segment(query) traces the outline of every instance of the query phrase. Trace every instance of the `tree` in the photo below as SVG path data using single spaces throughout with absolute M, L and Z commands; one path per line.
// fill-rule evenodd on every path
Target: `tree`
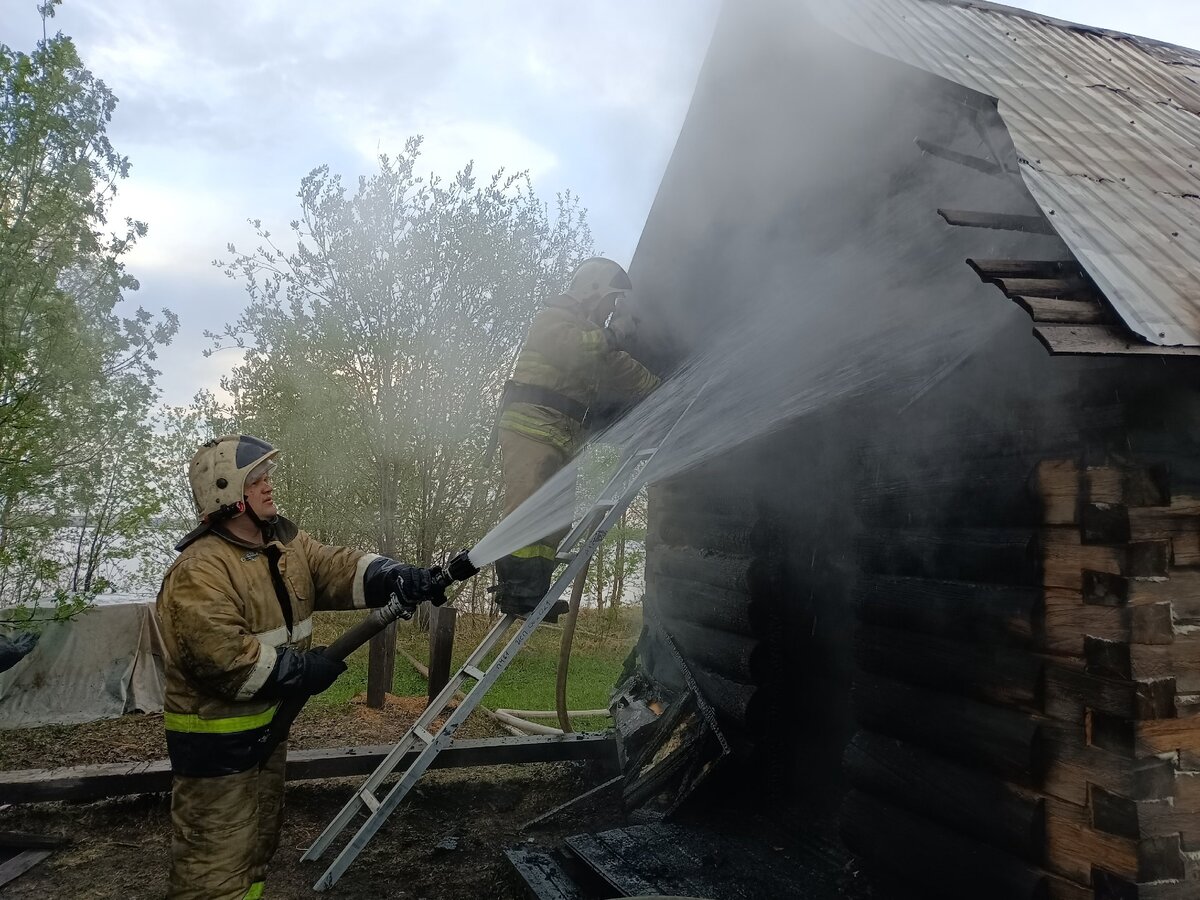
M 325 540 L 378 547 L 381 552 L 428 566 L 443 551 L 472 544 L 490 526 L 498 507 L 497 479 L 491 474 L 489 447 L 498 398 L 535 309 L 558 292 L 577 263 L 591 253 L 591 237 L 576 197 L 560 195 L 554 214 L 535 197 L 527 176 L 497 173 L 479 182 L 470 164 L 449 181 L 415 175 L 422 139 L 413 137 L 398 157 L 380 156 L 378 172 L 359 179 L 353 194 L 323 165 L 302 180 L 300 218 L 291 223 L 295 250 L 281 250 L 259 222 L 252 223 L 262 243 L 247 254 L 230 245 L 226 274 L 244 282 L 251 301 L 242 317 L 213 340 L 246 348 L 244 361 L 226 381 L 234 416 L 244 430 L 259 433 L 287 450 L 278 490 L 285 507 Z
M 119 181 L 128 176 L 129 161 L 116 152 L 105 135 L 117 98 L 83 66 L 72 41 L 60 33 L 39 43 L 30 55 L 0 44 L 0 603 L 30 603 L 67 583 L 93 582 L 109 540 L 93 532 L 65 554 L 56 539 L 84 502 L 83 516 L 104 515 L 106 529 L 123 529 L 131 522 L 94 491 L 98 466 L 143 423 L 155 398 L 153 361 L 158 347 L 171 341 L 178 319 L 168 310 L 157 317 L 141 308 L 122 315 L 123 294 L 138 288 L 121 259 L 146 231 L 145 224 L 127 219 L 118 233 L 106 233 L 106 216 Z M 57 0 L 38 8 L 49 19 Z
M 197 524 L 196 511 L 187 472 L 191 458 L 202 444 L 215 436 L 235 431 L 236 427 L 211 391 L 200 391 L 188 407 L 164 407 L 152 421 L 153 438 L 148 444 L 143 466 L 156 487 L 155 495 L 159 504 L 158 511 L 134 542 L 134 556 L 139 562 L 136 582 L 145 585 L 156 585 L 176 557 L 175 544 Z

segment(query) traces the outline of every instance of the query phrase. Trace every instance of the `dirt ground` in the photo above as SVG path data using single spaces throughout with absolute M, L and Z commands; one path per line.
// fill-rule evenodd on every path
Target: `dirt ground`
M 595 786 L 607 776 L 591 764 L 562 763 L 433 771 L 426 776 L 339 882 L 332 896 L 355 898 L 512 898 L 525 897 L 502 851 L 524 841 L 551 842 L 563 836 L 621 824 L 616 805 L 602 802 L 574 809 L 533 830 L 522 831 L 520 825 Z M 59 803 L 9 807 L 0 811 L 0 829 L 65 835 L 72 843 L 5 887 L 4 897 L 145 898 L 164 897 L 170 837 L 168 795 L 144 795 L 83 804 Z M 129 716 L 85 726 L 40 728 L 0 732 L 0 769 L 164 758 L 161 716 Z M 290 783 L 286 795 L 287 811 L 281 844 L 268 877 L 268 898 L 314 898 L 311 886 L 330 860 L 300 864 L 299 857 L 361 782 L 360 778 Z M 305 713 L 293 729 L 295 749 L 382 743 L 397 739 L 424 706 L 421 698 L 392 698 L 384 711 L 369 710 L 359 702 L 338 713 Z M 475 715 L 460 733 L 465 737 L 495 736 L 491 723 Z

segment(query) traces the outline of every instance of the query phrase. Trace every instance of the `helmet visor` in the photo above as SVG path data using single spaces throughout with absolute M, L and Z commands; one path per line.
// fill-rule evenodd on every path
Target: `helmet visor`
M 264 461 L 252 469 L 246 478 L 245 485 L 248 488 L 270 477 L 277 467 L 278 463 L 275 459 L 264 460 Z

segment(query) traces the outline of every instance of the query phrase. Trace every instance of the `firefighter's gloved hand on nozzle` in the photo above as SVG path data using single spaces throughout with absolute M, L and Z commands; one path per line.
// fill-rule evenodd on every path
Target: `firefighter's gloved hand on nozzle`
M 275 665 L 263 686 L 256 692 L 255 698 L 273 700 L 298 694 L 305 696 L 318 694 L 328 689 L 347 668 L 345 662 L 324 655 L 322 646 L 305 651 L 299 651 L 288 648 L 277 648 Z M 265 647 L 262 652 L 270 652 Z
M 414 609 L 423 601 L 428 601 L 436 607 L 446 603 L 445 584 L 434 578 L 432 570 L 407 565 L 385 557 L 379 557 L 368 565 L 364 578 L 364 592 L 368 605 L 373 607 L 385 605 L 393 595 L 399 597 L 402 603 Z

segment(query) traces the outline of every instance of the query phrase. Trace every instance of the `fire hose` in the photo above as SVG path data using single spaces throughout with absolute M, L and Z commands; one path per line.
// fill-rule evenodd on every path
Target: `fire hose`
M 565 733 L 572 733 L 573 729 L 571 725 L 567 703 L 567 684 L 570 658 L 572 650 L 574 633 L 589 567 L 585 565 L 580 571 L 573 584 L 568 611 L 563 623 L 563 634 L 561 639 L 556 681 L 556 711 L 561 730 Z
M 411 619 L 416 608 L 400 595 L 393 593 L 387 604 L 372 610 L 366 618 L 342 634 L 321 652 L 325 657 L 342 661 L 395 621 Z M 302 694 L 289 697 L 281 702 L 272 721 L 272 727 L 263 746 L 261 759 L 266 760 L 287 737 L 290 728 L 311 695 Z M 443 591 L 456 581 L 468 580 L 480 571 L 470 559 L 468 550 L 461 550 L 444 566 L 434 566 L 430 571 L 433 586 Z

